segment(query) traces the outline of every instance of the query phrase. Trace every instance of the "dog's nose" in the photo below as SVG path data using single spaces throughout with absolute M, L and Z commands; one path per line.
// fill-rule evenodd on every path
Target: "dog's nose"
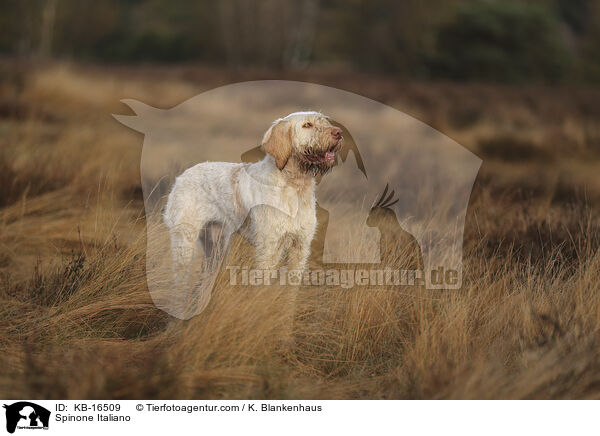
M 332 136 L 337 139 L 341 139 L 342 137 L 342 129 L 337 127 L 333 127 L 331 131 Z

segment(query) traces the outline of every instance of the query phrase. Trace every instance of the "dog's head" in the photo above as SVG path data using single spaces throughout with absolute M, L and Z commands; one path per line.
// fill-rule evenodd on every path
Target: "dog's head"
M 300 169 L 315 176 L 319 174 L 324 174 L 332 168 L 336 161 L 336 153 L 340 150 L 343 139 L 341 129 L 331 124 L 327 117 L 317 112 L 296 112 L 275 121 L 264 135 L 262 145 L 265 151 L 274 157 L 277 166 L 281 171 L 292 158 Z

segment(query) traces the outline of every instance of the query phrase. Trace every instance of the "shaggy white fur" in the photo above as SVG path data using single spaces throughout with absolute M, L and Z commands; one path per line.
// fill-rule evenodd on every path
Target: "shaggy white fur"
M 169 229 L 175 277 L 178 281 L 187 276 L 191 265 L 201 249 L 204 259 L 223 253 L 227 247 L 232 233 L 239 229 L 249 215 L 249 237 L 256 250 L 256 267 L 264 269 L 277 268 L 283 260 L 291 270 L 301 270 L 305 268 L 316 226 L 315 201 L 315 176 L 328 172 L 335 165 L 335 154 L 342 144 L 342 130 L 332 125 L 325 116 L 317 112 L 297 112 L 275 121 L 263 136 L 262 146 L 267 154 L 262 161 L 251 164 L 216 162 L 205 162 L 188 169 L 178 177 L 169 195 L 164 214 L 164 221 Z

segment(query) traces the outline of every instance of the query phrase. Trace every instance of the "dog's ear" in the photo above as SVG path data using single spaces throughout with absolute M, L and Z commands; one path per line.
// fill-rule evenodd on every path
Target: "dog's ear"
M 288 120 L 279 120 L 275 121 L 265 134 L 262 141 L 262 146 L 265 152 L 271 154 L 275 159 L 278 170 L 282 170 L 285 166 L 292 152 L 292 135 L 291 124 Z

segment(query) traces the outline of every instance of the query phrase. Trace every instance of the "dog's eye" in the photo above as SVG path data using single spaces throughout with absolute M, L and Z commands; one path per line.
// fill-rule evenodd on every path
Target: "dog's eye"
M 304 128 L 310 128 L 314 125 L 312 123 L 308 122 L 305 123 L 301 126 Z

